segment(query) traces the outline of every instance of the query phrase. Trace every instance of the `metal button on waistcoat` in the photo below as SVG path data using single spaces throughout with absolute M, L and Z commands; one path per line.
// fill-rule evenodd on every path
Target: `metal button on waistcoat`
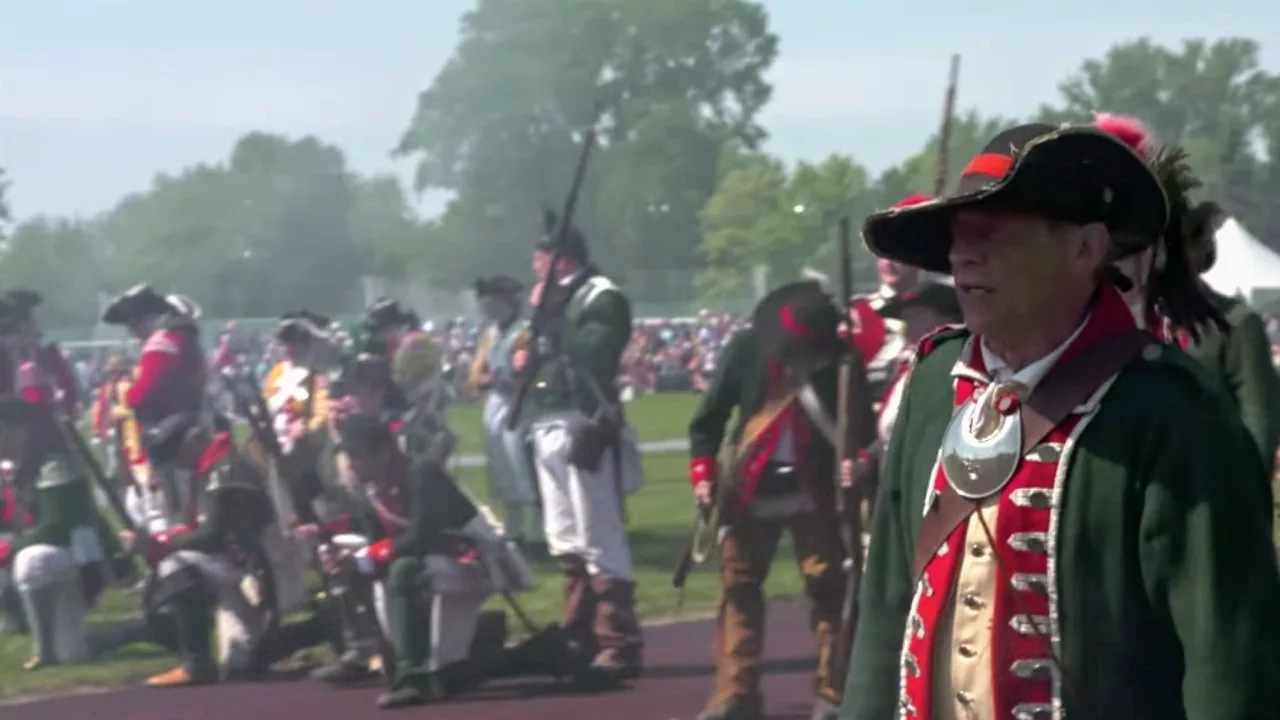
M 962 643 L 957 647 L 957 651 L 960 656 L 967 659 L 971 659 L 977 655 L 976 649 L 971 645 L 967 643 Z
M 970 555 L 975 558 L 982 558 L 986 557 L 988 550 L 987 545 L 980 543 L 972 543 L 969 548 Z
M 973 705 L 975 698 L 974 694 L 967 691 L 961 690 L 956 692 L 955 696 L 957 701 L 965 705 Z
M 963 603 L 968 609 L 976 611 L 985 607 L 985 603 L 982 598 L 973 592 L 968 592 L 963 597 Z

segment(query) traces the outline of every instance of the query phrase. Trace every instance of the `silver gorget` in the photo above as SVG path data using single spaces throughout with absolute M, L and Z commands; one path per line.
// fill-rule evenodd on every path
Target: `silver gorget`
M 948 426 L 942 442 L 941 465 L 950 486 L 964 499 L 981 500 L 1001 491 L 1014 476 L 1022 456 L 1023 430 L 1021 416 L 1021 399 L 1027 395 L 1027 388 L 1019 382 L 990 384 L 956 410 Z

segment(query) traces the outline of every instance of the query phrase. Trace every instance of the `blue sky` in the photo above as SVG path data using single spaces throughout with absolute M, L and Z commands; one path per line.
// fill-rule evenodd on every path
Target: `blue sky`
M 416 92 L 427 86 L 453 47 L 457 20 L 470 0 L 0 0 L 0 162 L 12 181 L 10 203 L 19 218 L 41 213 L 95 213 L 109 208 L 125 194 L 146 189 L 155 174 L 225 157 L 236 137 L 255 129 L 298 135 L 311 133 L 340 145 L 361 172 L 390 171 L 409 178 L 410 165 L 387 156 L 412 113 Z M 915 151 L 937 124 L 949 54 L 963 54 L 959 106 L 1012 116 L 1025 114 L 1056 96 L 1055 85 L 1088 57 L 1100 55 L 1112 44 L 1146 35 L 1170 44 L 1187 37 L 1247 36 L 1265 41 L 1280 31 L 1280 3 L 1251 0 L 1171 0 L 1124 3 L 1113 0 L 923 0 L 913 3 L 866 3 L 853 0 L 765 0 L 782 48 L 772 73 L 775 97 L 764 116 L 771 151 L 789 159 L 818 159 L 832 152 L 848 153 L 876 171 Z M 1264 65 L 1280 72 L 1280 43 L 1264 49 Z M 440 198 L 426 197 L 420 204 L 425 213 L 437 211 Z

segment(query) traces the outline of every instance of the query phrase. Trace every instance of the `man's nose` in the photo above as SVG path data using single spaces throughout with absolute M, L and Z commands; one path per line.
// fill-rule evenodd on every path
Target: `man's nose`
M 961 234 L 955 234 L 948 252 L 949 262 L 953 268 L 973 265 L 981 262 L 983 258 L 983 252 L 977 243 Z

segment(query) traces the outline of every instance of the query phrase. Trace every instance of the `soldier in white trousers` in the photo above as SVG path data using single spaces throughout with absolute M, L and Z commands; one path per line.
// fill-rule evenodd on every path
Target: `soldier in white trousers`
M 634 440 L 622 415 L 616 383 L 621 357 L 632 333 L 631 305 L 622 291 L 590 262 L 584 237 L 574 229 L 567 233 L 556 268 L 551 268 L 560 237 L 554 235 L 559 219 L 549 212 L 544 220 L 546 234 L 532 256 L 535 274 L 541 279 L 531 298 L 540 311 L 532 320 L 539 336 L 536 347 L 515 352 L 513 367 L 523 374 L 532 350 L 540 357 L 523 412 L 529 421 L 548 546 L 564 574 L 566 599 L 562 624 L 576 649 L 597 671 L 622 680 L 637 675 L 642 667 L 642 641 L 635 606 L 634 569 L 625 527 L 624 497 L 638 488 L 641 480 Z

